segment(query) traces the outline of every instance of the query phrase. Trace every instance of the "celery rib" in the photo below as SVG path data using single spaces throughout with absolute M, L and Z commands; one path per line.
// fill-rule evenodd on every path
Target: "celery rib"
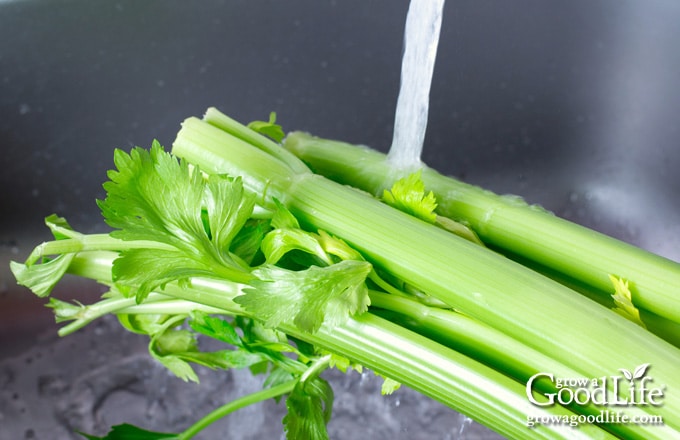
M 631 281 L 635 304 L 661 316 L 680 323 L 680 306 L 677 286 L 680 286 L 680 264 L 555 216 L 533 206 L 529 206 L 514 198 L 510 199 L 442 175 L 430 168 L 425 167 L 421 176 L 427 189 L 433 191 L 439 201 L 438 212 L 443 215 L 469 224 L 485 243 L 553 269 L 602 291 L 611 291 L 610 274 Z M 341 183 L 355 186 L 376 195 L 389 187 L 397 177 L 391 171 L 385 155 L 373 150 L 344 143 L 317 138 L 303 133 L 292 133 L 287 138 L 285 147 L 309 164 L 315 171 Z
M 526 383 L 534 374 L 549 371 L 559 377 L 578 377 L 577 373 L 569 368 L 516 340 L 476 320 L 455 311 L 429 307 L 406 297 L 399 297 L 371 290 L 371 301 L 373 313 L 385 318 L 481 362 L 521 383 Z M 622 438 L 650 438 L 660 435 L 656 426 L 638 426 L 610 423 L 602 427 Z M 586 415 L 598 415 L 601 409 L 592 404 L 584 405 L 569 405 L 569 409 L 576 413 Z M 546 393 L 559 391 L 551 384 L 543 383 L 534 388 Z M 648 414 L 637 408 L 626 408 L 629 416 L 631 412 L 640 417 L 644 417 Z
M 331 327 L 324 325 L 314 334 L 301 331 L 294 325 L 284 324 L 278 328 L 288 335 L 307 342 L 317 347 L 346 357 L 380 374 L 392 378 L 417 391 L 471 417 L 508 438 L 528 439 L 614 439 L 613 435 L 595 425 L 583 425 L 578 430 L 559 424 L 538 425 L 530 429 L 526 426 L 527 416 L 572 418 L 576 413 L 559 405 L 539 408 L 530 404 L 526 398 L 524 386 L 488 366 L 413 332 L 370 313 L 365 313 L 339 326 Z M 232 282 L 193 277 L 189 287 L 179 287 L 174 283 L 168 284 L 162 292 L 165 296 L 182 300 L 171 305 L 187 307 L 176 312 L 188 313 L 192 310 L 220 310 L 224 313 L 248 316 L 233 300 L 242 287 Z M 113 258 L 102 257 L 89 262 L 86 272 L 72 271 L 80 276 L 91 277 L 110 272 Z M 145 313 L 157 310 L 154 303 L 147 303 L 120 311 Z M 108 277 L 93 279 L 107 283 Z
M 344 239 L 374 264 L 420 289 L 569 367 L 586 377 L 597 377 L 615 373 L 621 368 L 649 363 L 655 366 L 655 379 L 670 389 L 680 389 L 680 382 L 675 373 L 680 360 L 680 350 L 598 304 L 575 293 L 571 290 L 506 258 L 388 207 L 363 193 L 310 173 L 295 174 L 291 171 L 282 180 L 268 179 L 266 183 L 295 216 L 308 228 L 323 229 Z M 190 131 L 181 130 L 172 149 L 176 155 L 188 158 L 207 172 L 218 173 L 237 168 L 248 176 L 252 167 L 256 175 L 261 165 L 248 159 L 231 163 L 226 169 L 219 166 L 238 154 L 239 159 L 248 155 L 244 152 L 234 153 L 234 149 L 243 147 L 242 143 L 235 144 L 227 133 L 213 133 L 211 125 L 195 123 Z M 654 413 L 662 415 L 670 427 L 680 429 L 680 395 L 668 393 L 662 406 L 654 408 Z M 212 145 L 205 145 L 192 139 L 204 131 L 211 131 Z M 363 167 L 365 160 L 361 158 L 353 161 L 354 165 Z M 262 151 L 252 146 L 249 151 Z

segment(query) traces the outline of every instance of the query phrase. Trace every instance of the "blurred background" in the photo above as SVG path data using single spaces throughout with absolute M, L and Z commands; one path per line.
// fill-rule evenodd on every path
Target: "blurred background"
M 144 341 L 118 332 L 115 322 L 105 321 L 69 339 L 58 340 L 51 313 L 26 290 L 18 287 L 8 269 L 9 260 L 23 260 L 36 244 L 51 237 L 41 221 L 52 212 L 66 217 L 78 231 L 106 232 L 95 203 L 112 162 L 113 149 L 149 145 L 154 138 L 169 147 L 183 119 L 215 106 L 241 122 L 267 118 L 273 110 L 286 131 L 304 130 L 320 136 L 365 144 L 384 151 L 390 146 L 408 0 L 228 0 L 180 1 L 0 0 L 0 329 L 0 438 L 69 438 L 69 428 L 101 430 L 112 420 L 131 420 L 161 429 L 169 423 L 181 424 L 196 417 L 168 412 L 173 395 L 156 391 L 176 385 L 143 356 Z M 518 194 L 564 217 L 671 258 L 680 261 L 680 176 L 680 3 L 670 0 L 574 0 L 566 3 L 531 0 L 447 0 L 432 87 L 430 117 L 422 160 L 440 171 L 500 193 Z M 421 438 L 491 438 L 487 431 L 468 428 L 465 420 L 406 394 L 377 402 L 392 409 L 392 427 L 369 438 L 417 438 L 402 416 L 414 407 L 434 430 Z M 100 287 L 70 279 L 55 290 L 60 298 L 92 299 L 101 293 Z M 110 352 L 123 353 L 115 370 L 127 372 L 109 384 L 93 386 L 92 372 L 110 363 Z M 357 386 L 372 389 L 370 377 L 344 382 L 351 396 Z M 351 438 L 339 421 L 334 438 Z M 195 397 L 209 408 L 211 401 Z

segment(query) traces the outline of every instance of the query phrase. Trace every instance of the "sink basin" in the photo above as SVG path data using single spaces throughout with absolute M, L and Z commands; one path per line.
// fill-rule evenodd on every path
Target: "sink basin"
M 201 370 L 202 386 L 181 383 L 149 358 L 145 339 L 125 332 L 110 317 L 62 340 L 45 302 L 17 285 L 8 268 L 9 260 L 23 261 L 35 244 L 50 238 L 42 219 L 53 212 L 67 218 L 75 229 L 86 233 L 107 231 L 94 200 L 104 196 L 101 186 L 112 163 L 113 149 L 149 146 L 154 138 L 169 147 L 184 117 L 202 114 L 210 105 L 243 122 L 265 118 L 274 110 L 282 127 L 388 150 L 399 83 L 403 30 L 408 1 L 264 1 L 208 0 L 201 2 L 167 1 L 0 0 L 0 142 L 3 154 L 0 203 L 0 438 L 76 439 L 75 429 L 102 435 L 113 424 L 128 422 L 160 431 L 182 429 L 215 406 L 260 387 L 261 379 L 244 372 L 215 373 Z M 680 4 L 663 1 L 574 1 L 548 5 L 527 0 L 474 2 L 450 0 L 446 6 L 431 93 L 430 117 L 422 160 L 442 172 L 500 193 L 515 194 L 571 220 L 680 262 L 680 128 L 680 51 Z M 499 437 L 482 426 L 405 388 L 388 397 L 380 396 L 380 381 L 369 372 L 344 374 L 328 374 L 336 390 L 336 411 L 329 429 L 333 439 L 494 439 Z M 281 438 L 283 405 L 269 402 L 224 420 L 202 438 L 214 438 L 228 429 L 233 438 Z M 100 286 L 69 277 L 54 290 L 57 297 L 91 302 L 103 292 Z

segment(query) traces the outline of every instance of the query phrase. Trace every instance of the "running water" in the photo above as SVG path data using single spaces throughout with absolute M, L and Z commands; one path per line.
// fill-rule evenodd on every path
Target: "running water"
M 407 169 L 419 166 L 428 118 L 429 95 L 441 25 L 444 0 L 411 0 L 407 16 L 404 37 L 404 50 L 402 62 L 401 83 L 396 108 L 393 139 L 388 155 L 388 159 L 396 169 Z

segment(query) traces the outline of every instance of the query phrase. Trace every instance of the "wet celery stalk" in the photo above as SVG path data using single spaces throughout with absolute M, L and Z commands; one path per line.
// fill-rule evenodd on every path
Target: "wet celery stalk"
M 374 265 L 470 316 L 519 341 L 586 377 L 597 377 L 617 371 L 623 365 L 638 365 L 649 363 L 655 366 L 656 380 L 673 389 L 678 380 L 674 370 L 680 359 L 678 349 L 608 309 L 543 276 L 497 254 L 395 210 L 360 192 L 298 168 L 296 159 L 281 160 L 282 153 L 270 154 L 275 145 L 257 145 L 244 141 L 238 134 L 238 125 L 212 108 L 203 120 L 192 118 L 185 121 L 173 146 L 173 152 L 211 173 L 235 173 L 246 176 L 243 181 L 254 191 L 265 196 L 259 201 L 267 206 L 274 197 L 279 200 L 308 228 L 325 230 L 340 237 L 362 253 Z M 662 407 L 642 408 L 650 413 L 663 415 L 667 428 L 676 429 L 680 427 L 675 408 L 680 408 L 680 397 L 669 393 Z M 366 167 L 372 164 L 362 156 L 367 152 L 359 150 L 347 160 L 372 179 L 385 175 Z M 301 149 L 290 146 L 294 139 L 289 137 L 287 147 L 299 153 Z M 311 163 L 316 172 L 324 169 L 317 163 Z M 262 170 L 269 167 L 275 172 L 266 175 Z M 428 185 L 430 172 L 422 176 Z M 343 149 L 335 154 L 344 155 Z

